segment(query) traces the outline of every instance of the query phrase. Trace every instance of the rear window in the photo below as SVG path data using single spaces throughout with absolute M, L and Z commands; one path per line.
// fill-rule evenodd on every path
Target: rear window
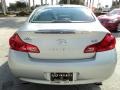
M 49 23 L 47 22 L 63 21 L 78 22 L 91 22 L 95 20 L 91 12 L 92 11 L 90 11 L 86 8 L 80 7 L 82 8 L 78 7 L 51 7 L 53 8 L 49 8 L 39 9 L 36 13 L 35 11 L 35 15 L 34 13 L 30 21 L 30 22 L 35 23 L 41 23 L 45 22 Z

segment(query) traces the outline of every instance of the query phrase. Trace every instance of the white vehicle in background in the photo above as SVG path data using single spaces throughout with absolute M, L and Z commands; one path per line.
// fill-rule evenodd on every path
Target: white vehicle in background
M 102 12 L 109 12 L 110 10 L 110 8 L 108 7 L 104 7 L 103 9 L 102 7 Z
M 10 38 L 9 42 L 10 46 L 9 57 L 8 64 L 9 62 L 9 67 L 12 72 L 15 76 L 21 80 L 36 83 L 44 84 L 63 85 L 89 84 L 90 83 L 100 83 L 110 77 L 114 71 L 116 64 L 117 60 L 117 56 L 115 47 L 116 41 L 114 36 L 107 30 L 103 27 L 93 13 L 86 7 L 78 5 L 57 5 L 53 6 L 45 6 L 35 9 L 28 19 L 24 25 Z

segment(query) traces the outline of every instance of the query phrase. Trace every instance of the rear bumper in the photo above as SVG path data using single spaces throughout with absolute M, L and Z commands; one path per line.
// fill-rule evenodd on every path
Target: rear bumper
M 57 82 L 59 81 L 55 82 L 48 81 L 36 79 L 24 78 L 18 78 L 21 80 L 29 82 L 41 84 L 54 85 L 74 85 L 85 84 L 89 84 L 103 81 L 103 79 L 93 79 L 83 80 L 79 80 L 71 82 Z
M 10 50 L 8 63 L 11 70 L 14 75 L 22 80 L 35 83 L 48 84 L 65 85 L 83 84 L 93 83 L 98 82 L 100 82 L 106 79 L 111 76 L 114 71 L 117 61 L 117 57 L 115 49 L 112 50 L 104 52 L 100 52 L 96 54 L 96 57 L 91 59 L 77 60 L 39 60 L 31 58 L 29 58 L 28 54 L 27 54 L 23 52 L 19 52 L 12 50 Z M 73 72 L 74 74 L 74 81 L 72 82 L 51 82 L 50 79 L 50 72 Z

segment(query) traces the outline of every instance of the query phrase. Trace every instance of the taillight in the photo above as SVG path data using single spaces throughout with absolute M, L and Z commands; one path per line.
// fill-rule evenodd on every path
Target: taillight
M 105 51 L 110 50 L 114 48 L 115 48 L 116 41 L 115 37 L 111 34 L 106 34 L 106 35 L 102 41 L 98 43 L 91 45 L 85 48 L 84 53 L 92 53 Z
M 17 33 L 15 33 L 9 40 L 9 44 L 11 49 L 18 51 L 27 52 L 36 53 L 40 53 L 39 49 L 35 46 L 31 44 L 26 43 L 23 41 L 21 39 Z

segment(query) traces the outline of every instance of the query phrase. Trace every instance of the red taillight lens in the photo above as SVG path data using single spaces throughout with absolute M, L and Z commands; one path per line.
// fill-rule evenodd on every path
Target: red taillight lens
M 89 53 L 100 52 L 110 50 L 114 48 L 115 48 L 116 41 L 115 37 L 111 34 L 106 34 L 106 35 L 102 41 L 98 43 L 88 46 L 84 51 L 84 53 Z
M 31 44 L 26 43 L 23 41 L 21 39 L 18 34 L 15 33 L 9 40 L 10 48 L 17 51 L 27 52 L 36 53 L 40 53 L 39 49 L 35 46 Z

